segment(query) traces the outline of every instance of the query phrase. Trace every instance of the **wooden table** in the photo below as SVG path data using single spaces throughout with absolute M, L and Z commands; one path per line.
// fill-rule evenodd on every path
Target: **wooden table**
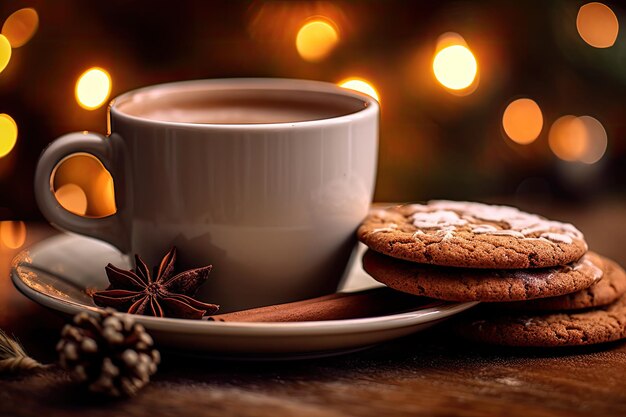
M 444 326 L 359 353 L 341 357 L 298 362 L 274 363 L 219 362 L 166 354 L 159 372 L 152 383 L 137 398 L 117 401 L 97 400 L 73 386 L 63 372 L 54 370 L 35 375 L 15 377 L 0 377 L 0 416 L 30 416 L 43 417 L 66 416 L 272 416 L 452 416 L 626 416 L 626 344 L 616 343 L 594 347 L 554 350 L 532 350 L 506 349 L 474 345 L 453 338 Z M 33 356 L 43 361 L 52 361 L 54 347 L 63 322 L 59 317 L 31 302 L 14 290 L 6 274 L 13 252 L 3 247 L 0 259 L 0 327 L 16 334 Z M 609 201 L 582 209 L 555 210 L 559 218 L 575 222 L 585 233 L 592 248 L 626 265 L 626 202 Z M 29 224 L 27 245 L 54 233 L 46 226 Z M 549 215 L 551 211 L 545 208 L 539 211 Z

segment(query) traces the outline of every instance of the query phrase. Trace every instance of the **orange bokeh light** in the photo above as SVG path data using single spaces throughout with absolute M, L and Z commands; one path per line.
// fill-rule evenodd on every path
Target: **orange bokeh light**
M 593 164 L 599 161 L 604 155 L 606 151 L 608 143 L 608 139 L 606 131 L 602 124 L 596 119 L 590 116 L 582 116 L 578 119 L 584 124 L 586 131 L 586 142 L 585 151 L 579 159 L 582 162 L 588 164 Z
M 332 52 L 339 40 L 339 35 L 335 23 L 326 18 L 311 20 L 304 24 L 297 33 L 295 44 L 299 55 L 305 60 L 311 62 L 319 62 Z
M 543 125 L 543 116 L 540 108 L 534 100 L 526 98 L 522 98 L 513 101 L 508 105 L 503 114 L 502 122 L 504 130 L 507 136 L 513 141 L 520 144 L 529 144 L 536 140 L 541 132 Z
M 576 161 L 584 154 L 586 146 L 586 129 L 584 123 L 577 117 L 571 115 L 567 115 L 561 117 L 554 122 L 551 127 L 549 133 L 549 145 L 554 154 L 561 159 L 567 161 Z
M 591 2 L 580 7 L 576 21 L 576 25 L 578 32 L 583 40 L 590 45 L 597 48 L 607 48 L 613 46 L 617 38 L 619 30 L 619 24 L 616 14 L 607 6 L 598 2 Z
M 0 221 L 0 242 L 6 247 L 12 249 L 18 249 L 25 243 L 26 237 L 27 232 L 25 223 L 21 221 Z
M 39 21 L 38 15 L 35 9 L 31 8 L 26 8 L 15 11 L 7 18 L 2 27 L 2 33 L 8 40 L 13 48 L 19 48 L 28 42 L 34 35 L 38 29 Z
M 65 184 L 57 189 L 55 192 L 55 196 L 60 205 L 67 210 L 75 214 L 82 216 L 86 214 L 88 205 L 87 196 L 82 188 L 75 184 Z
M 98 210 L 101 216 L 113 215 L 116 211 L 114 187 L 113 178 L 107 170 L 103 168 L 97 177 L 94 183 L 94 187 L 98 192 L 99 197 L 98 200 Z
M 380 102 L 379 94 L 378 93 L 371 83 L 363 79 L 352 77 L 344 80 L 338 83 L 339 86 L 348 89 L 354 90 L 368 95 Z
M 97 159 L 90 155 L 84 154 L 76 154 L 64 160 L 56 169 L 53 180 L 53 188 L 60 204 L 76 214 L 99 218 L 114 214 L 116 210 L 113 180 L 110 174 Z
M 606 151 L 608 143 L 608 139 L 606 131 L 601 123 L 596 119 L 590 116 L 584 116 L 578 117 L 567 115 L 556 120 L 551 127 L 549 135 L 549 144 L 550 148 L 556 156 L 563 160 L 572 162 L 575 161 L 587 164 L 593 164 L 599 161 L 604 155 Z

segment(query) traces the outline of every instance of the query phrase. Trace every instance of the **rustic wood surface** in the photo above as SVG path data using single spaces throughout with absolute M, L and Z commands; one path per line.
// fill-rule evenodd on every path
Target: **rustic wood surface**
M 107 401 L 92 397 L 72 384 L 63 373 L 57 370 L 17 377 L 0 377 L 0 416 L 31 416 L 44 417 L 67 416 L 273 416 L 458 416 L 626 416 L 626 343 L 616 343 L 593 347 L 553 350 L 504 349 L 470 344 L 453 338 L 444 326 L 359 353 L 333 358 L 283 363 L 219 362 L 166 353 L 160 371 L 154 380 L 138 397 L 127 400 Z M 12 287 L 7 274 L 11 258 L 16 252 L 3 247 L 0 254 L 0 327 L 18 336 L 33 356 L 43 361 L 54 361 L 53 350 L 63 321 L 57 316 L 23 297 Z M 613 201 L 587 207 L 557 210 L 558 218 L 575 222 L 585 233 L 592 248 L 626 265 L 626 203 Z M 27 246 L 55 232 L 43 225 L 29 224 Z M 535 210 L 551 215 L 550 210 Z

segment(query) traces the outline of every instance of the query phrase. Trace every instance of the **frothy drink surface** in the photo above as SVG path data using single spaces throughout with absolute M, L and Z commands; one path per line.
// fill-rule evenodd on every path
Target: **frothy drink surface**
M 318 120 L 341 116 L 357 112 L 365 106 L 365 102 L 360 99 L 317 92 L 301 92 L 273 90 L 253 90 L 249 91 L 220 91 L 167 93 L 159 96 L 154 95 L 138 96 L 132 101 L 120 104 L 119 108 L 122 112 L 138 117 L 161 121 L 204 124 L 248 124 L 285 123 Z

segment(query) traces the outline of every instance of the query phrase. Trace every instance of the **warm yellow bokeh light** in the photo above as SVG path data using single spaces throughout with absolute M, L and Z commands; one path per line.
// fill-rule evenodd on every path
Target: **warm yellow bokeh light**
M 615 42 L 617 38 L 619 30 L 619 24 L 616 14 L 607 6 L 598 2 L 591 2 L 580 7 L 576 21 L 576 25 L 578 32 L 583 40 L 590 45 L 597 48 L 607 48 L 612 46 Z
M 582 162 L 588 164 L 593 164 L 599 161 L 604 155 L 607 148 L 608 140 L 606 131 L 601 123 L 596 119 L 590 116 L 582 116 L 578 118 L 584 125 L 586 132 L 586 143 L 585 150 L 579 159 Z
M 543 126 L 543 116 L 540 108 L 534 100 L 526 98 L 521 98 L 511 102 L 504 111 L 502 121 L 504 130 L 507 136 L 516 143 L 523 144 L 531 144 L 539 135 Z
M 305 23 L 299 30 L 296 37 L 296 48 L 301 57 L 306 60 L 312 62 L 318 62 L 327 56 L 335 47 L 339 39 L 338 31 L 333 24 L 325 20 L 315 20 Z
M 10 115 L 6 114 L 0 114 L 0 159 L 8 154 L 9 154 L 14 147 L 17 141 L 18 133 L 18 128 L 16 123 Z
M 587 134 L 585 124 L 577 117 L 571 115 L 567 115 L 561 117 L 554 122 L 551 127 L 549 133 L 549 145 L 554 154 L 561 159 L 567 161 L 578 161 L 585 153 L 587 145 Z
M 459 90 L 464 89 L 472 85 L 476 77 L 478 69 L 477 61 L 471 51 L 465 45 L 452 45 L 444 48 L 437 52 L 433 61 L 433 70 L 436 78 L 444 87 L 454 90 Z
M 21 221 L 0 221 L 0 242 L 6 247 L 13 249 L 18 249 L 25 243 L 26 237 L 27 232 L 25 223 Z
M 0 73 L 5 69 L 9 62 L 11 57 L 12 51 L 11 45 L 8 39 L 4 35 L 0 34 Z
M 438 37 L 436 50 L 439 51 L 449 46 L 458 45 L 462 45 L 467 46 L 465 39 L 458 33 L 454 32 L 446 32 Z
M 338 83 L 339 86 L 348 89 L 354 90 L 368 95 L 372 97 L 378 101 L 380 100 L 378 93 L 374 87 L 368 82 L 362 79 L 356 78 L 349 78 Z
M 24 45 L 33 37 L 37 30 L 39 23 L 39 18 L 35 9 L 31 8 L 25 8 L 16 11 L 8 17 L 2 27 L 2 33 L 8 40 L 13 48 L 18 48 Z
M 103 68 L 91 68 L 82 74 L 77 81 L 75 89 L 75 96 L 79 105 L 85 109 L 90 110 L 94 110 L 102 106 L 107 100 L 111 92 L 112 84 L 110 75 Z
M 79 186 L 75 184 L 65 184 L 55 191 L 55 196 L 60 205 L 72 213 L 83 216 L 87 211 L 87 197 L 83 189 Z

